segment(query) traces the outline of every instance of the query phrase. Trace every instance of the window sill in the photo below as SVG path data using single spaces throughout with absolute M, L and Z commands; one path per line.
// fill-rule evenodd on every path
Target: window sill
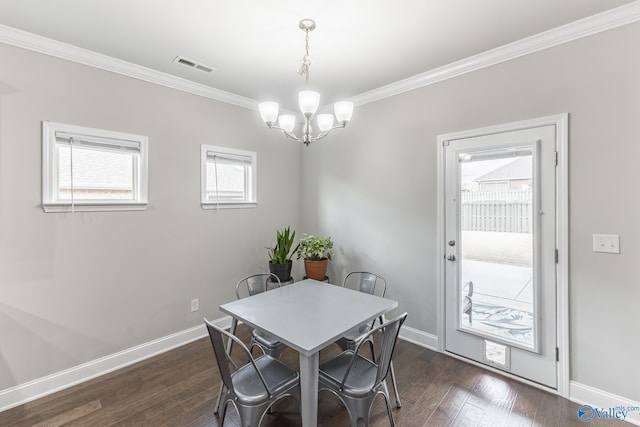
M 201 206 L 203 210 L 231 209 L 256 208 L 257 206 L 257 202 L 236 202 L 228 203 L 230 202 L 210 203 L 212 202 L 204 203 L 201 202 Z
M 47 213 L 62 213 L 81 212 L 96 212 L 119 211 L 144 211 L 147 207 L 147 203 L 75 203 L 73 207 L 69 204 L 46 203 L 42 205 L 43 211 Z

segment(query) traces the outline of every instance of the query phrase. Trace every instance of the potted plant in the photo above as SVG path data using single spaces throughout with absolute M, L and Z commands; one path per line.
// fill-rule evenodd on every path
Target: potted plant
M 276 237 L 276 245 L 273 247 L 267 247 L 270 260 L 269 265 L 270 272 L 274 274 L 283 282 L 289 281 L 291 278 L 292 262 L 291 257 L 298 249 L 298 245 L 293 249 L 293 243 L 295 239 L 295 231 L 291 232 L 289 227 L 282 230 L 277 230 Z
M 318 237 L 309 235 L 300 240 L 297 250 L 298 254 L 297 259 L 304 258 L 305 271 L 308 278 L 321 281 L 325 279 L 328 263 L 332 259 L 333 251 L 333 243 L 330 237 Z

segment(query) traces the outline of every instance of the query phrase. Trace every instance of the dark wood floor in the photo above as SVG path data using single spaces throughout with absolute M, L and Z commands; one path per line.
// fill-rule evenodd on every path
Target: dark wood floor
M 210 342 L 206 338 L 57 393 L 0 413 L 0 426 L 137 426 L 220 426 L 220 421 L 213 411 L 220 380 Z M 433 351 L 399 340 L 394 360 L 403 407 L 393 411 L 397 426 L 585 426 L 577 417 L 577 405 L 567 400 L 519 383 Z M 319 397 L 319 426 L 349 426 L 348 415 L 338 399 L 324 391 Z M 301 425 L 296 402 L 286 397 L 275 405 L 273 415 L 266 415 L 262 425 L 284 427 Z M 371 413 L 371 426 L 389 426 L 383 399 L 379 396 Z M 298 361 L 297 353 L 288 348 L 283 356 L 284 362 L 297 369 Z M 230 405 L 224 426 L 238 426 L 237 414 Z M 321 351 L 321 362 L 337 353 L 337 345 Z M 249 330 L 241 325 L 239 335 L 246 340 Z M 589 426 L 606 425 L 593 420 Z

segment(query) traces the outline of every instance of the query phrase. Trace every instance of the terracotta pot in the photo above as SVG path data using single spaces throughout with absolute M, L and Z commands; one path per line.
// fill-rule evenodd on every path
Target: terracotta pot
M 321 281 L 325 278 L 328 265 L 328 259 L 324 259 L 319 261 L 313 261 L 305 259 L 304 261 L 306 276 L 310 279 Z

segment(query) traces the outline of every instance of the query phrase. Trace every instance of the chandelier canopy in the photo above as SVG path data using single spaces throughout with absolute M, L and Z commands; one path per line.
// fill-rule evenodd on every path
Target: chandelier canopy
M 297 136 L 293 133 L 296 123 L 296 116 L 287 114 L 279 115 L 279 106 L 277 102 L 263 102 L 259 104 L 259 111 L 262 118 L 269 128 L 281 130 L 285 136 L 289 137 L 308 146 L 310 143 L 325 137 L 328 133 L 337 128 L 344 128 L 351 118 L 353 111 L 353 103 L 348 101 L 335 102 L 334 107 L 335 118 L 338 124 L 334 125 L 334 114 L 317 114 L 316 120 L 319 132 L 315 137 L 312 133 L 311 120 L 319 107 L 320 93 L 309 90 L 309 74 L 311 62 L 309 55 L 309 33 L 316 28 L 316 22 L 310 19 L 302 19 L 299 24 L 299 28 L 305 32 L 305 53 L 298 71 L 299 76 L 305 75 L 306 89 L 298 93 L 299 107 L 303 116 L 304 122 L 301 136 Z

